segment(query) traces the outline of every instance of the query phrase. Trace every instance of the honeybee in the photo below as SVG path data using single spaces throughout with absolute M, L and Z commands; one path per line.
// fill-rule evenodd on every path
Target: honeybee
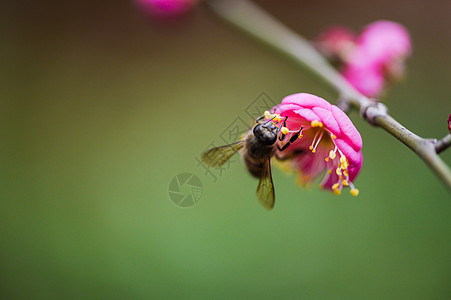
M 276 114 L 271 114 L 265 111 L 265 114 L 256 120 L 256 124 L 244 136 L 242 140 L 231 144 L 217 147 L 208 150 L 201 155 L 201 160 L 206 164 L 213 167 L 220 167 L 238 151 L 241 150 L 241 157 L 250 174 L 260 179 L 256 193 L 259 202 L 268 210 L 272 210 L 275 202 L 275 194 L 271 171 L 271 159 L 275 154 L 277 149 L 283 151 L 298 138 L 302 130 L 302 126 L 282 147 L 276 144 L 277 138 L 282 142 L 289 130 L 286 127 L 287 116 L 282 123 L 282 117 Z M 265 118 L 269 120 L 261 122 Z

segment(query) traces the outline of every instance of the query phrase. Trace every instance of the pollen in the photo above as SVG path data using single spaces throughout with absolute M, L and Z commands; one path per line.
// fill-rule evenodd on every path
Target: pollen
M 345 156 L 341 156 L 340 159 L 340 163 L 343 164 L 346 162 L 346 157 Z
M 282 118 L 279 114 L 275 113 L 273 114 L 269 114 L 269 118 L 273 120 L 278 123 L 279 122 L 283 119 Z
M 334 190 L 338 189 L 339 185 L 339 183 L 336 183 L 332 185 L 332 189 Z
M 331 133 L 331 138 L 334 139 L 338 138 L 335 136 L 337 135 L 332 134 Z
M 335 195 L 341 195 L 341 190 L 338 189 L 334 189 L 333 192 Z
M 332 160 L 335 159 L 336 155 L 335 151 L 333 150 L 331 150 L 329 154 L 329 156 Z
M 317 120 L 315 120 L 311 122 L 311 126 L 314 127 L 323 127 L 323 123 Z
M 358 196 L 359 194 L 359 190 L 355 188 L 353 189 L 351 189 L 350 192 L 352 196 Z
M 344 186 L 349 186 L 349 184 L 347 180 L 343 180 L 342 183 Z
M 329 169 L 328 172 L 330 175 L 332 172 L 332 170 Z
M 303 136 L 301 133 L 299 136 L 299 138 L 300 140 Z
M 281 130 L 282 134 L 287 134 L 289 131 L 290 130 L 286 127 L 282 127 Z
M 325 161 L 328 162 L 329 160 L 328 156 L 327 158 L 326 156 Z
M 341 169 L 345 170 L 347 169 L 349 165 L 349 161 L 347 160 L 345 156 L 341 156 L 340 159 L 340 165 Z

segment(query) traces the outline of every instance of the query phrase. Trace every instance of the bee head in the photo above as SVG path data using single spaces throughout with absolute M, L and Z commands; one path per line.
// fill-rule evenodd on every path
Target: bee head
M 276 142 L 277 138 L 278 127 L 276 126 L 274 122 L 267 122 L 263 123 L 260 123 L 255 126 L 253 130 L 253 132 L 254 136 L 260 140 L 264 145 L 272 145 Z

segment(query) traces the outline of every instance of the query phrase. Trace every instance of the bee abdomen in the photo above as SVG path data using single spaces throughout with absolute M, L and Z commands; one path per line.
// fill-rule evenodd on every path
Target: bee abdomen
M 243 159 L 248 170 L 252 175 L 258 178 L 264 177 L 266 172 L 266 167 L 267 161 L 266 163 L 266 158 L 260 159 L 255 159 L 251 157 L 248 153 L 244 153 L 243 155 Z

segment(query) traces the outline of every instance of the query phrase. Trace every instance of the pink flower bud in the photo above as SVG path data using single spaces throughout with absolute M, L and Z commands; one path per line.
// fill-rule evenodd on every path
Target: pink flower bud
M 362 166 L 363 157 L 361 152 L 362 142 L 361 136 L 346 114 L 336 106 L 319 97 L 304 93 L 289 95 L 283 99 L 281 104 L 273 108 L 272 112 L 279 114 L 282 118 L 287 116 L 286 125 L 289 131 L 280 143 L 280 147 L 286 143 L 302 128 L 301 134 L 285 151 L 278 151 L 277 155 L 282 158 L 288 158 L 287 163 L 298 172 L 300 180 L 305 184 L 313 181 L 322 174 L 326 173 L 320 186 L 339 194 L 344 187 L 351 187 L 351 194 L 356 195 L 359 191 L 352 185 Z
M 158 17 L 171 17 L 180 15 L 190 10 L 197 2 L 197 0 L 135 0 L 139 7 L 144 11 L 150 15 Z
M 349 40 L 348 43 L 353 42 L 353 46 L 347 46 L 346 51 L 339 56 L 342 74 L 354 87 L 368 97 L 379 97 L 385 88 L 386 82 L 398 80 L 403 77 L 405 61 L 411 52 L 411 45 L 409 35 L 405 28 L 401 25 L 390 21 L 377 21 L 366 26 L 360 35 L 353 40 Z M 329 39 L 328 42 L 324 41 L 321 43 L 327 45 L 331 44 L 338 45 L 336 41 L 340 35 L 338 33 L 334 35 L 334 30 L 330 30 L 322 34 L 323 39 Z M 325 56 L 330 57 L 327 48 L 318 46 L 318 50 L 322 52 Z

